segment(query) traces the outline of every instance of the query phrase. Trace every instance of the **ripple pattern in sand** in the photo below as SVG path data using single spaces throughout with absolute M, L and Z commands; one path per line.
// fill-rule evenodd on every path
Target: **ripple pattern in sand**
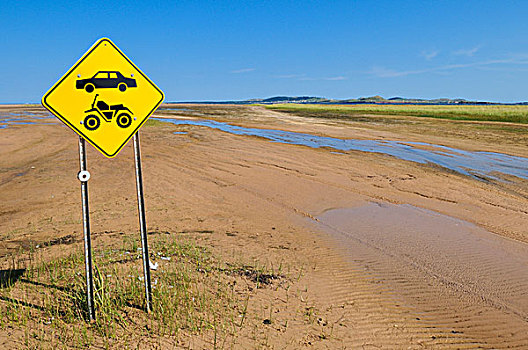
M 328 256 L 325 261 L 340 282 L 333 286 L 330 298 L 336 301 L 348 300 L 368 308 L 374 313 L 381 305 L 368 305 L 373 288 L 383 295 L 390 295 L 394 302 L 382 307 L 394 309 L 395 321 L 405 316 L 401 311 L 405 309 L 412 311 L 405 322 L 409 323 L 409 316 L 417 321 L 413 336 L 418 343 L 451 348 L 522 348 L 528 346 L 528 245 L 494 235 L 474 225 L 433 212 L 409 206 L 372 203 L 364 207 L 330 210 L 318 216 L 319 224 L 329 235 L 328 239 L 338 245 L 345 262 L 341 262 L 337 256 Z M 351 274 L 366 276 L 370 285 L 365 288 L 352 284 L 358 277 L 350 278 Z

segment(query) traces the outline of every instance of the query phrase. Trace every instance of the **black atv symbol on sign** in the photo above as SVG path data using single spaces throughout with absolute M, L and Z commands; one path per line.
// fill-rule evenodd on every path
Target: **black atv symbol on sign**
M 100 71 L 91 78 L 85 79 L 80 79 L 76 81 L 76 89 L 83 89 L 89 93 L 93 92 L 97 88 L 118 88 L 121 92 L 125 92 L 129 88 L 133 88 L 137 87 L 136 80 L 131 78 L 127 78 L 123 76 L 120 72 L 116 71 Z
M 93 131 L 99 128 L 101 122 L 100 117 L 103 118 L 106 122 L 110 122 L 115 117 L 118 126 L 122 128 L 127 128 L 131 125 L 132 121 L 131 115 L 133 114 L 130 109 L 126 107 L 122 104 L 112 105 L 109 106 L 106 102 L 100 100 L 95 103 L 99 94 L 96 95 L 90 109 L 84 112 L 88 114 L 84 119 L 83 124 L 88 130 Z

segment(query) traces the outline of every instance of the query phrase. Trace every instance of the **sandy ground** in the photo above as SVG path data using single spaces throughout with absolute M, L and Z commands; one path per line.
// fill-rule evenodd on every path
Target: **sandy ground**
M 145 127 L 141 130 L 148 230 L 196 232 L 215 252 L 225 256 L 239 256 L 275 266 L 282 264 L 301 276 L 295 286 L 295 297 L 286 301 L 266 292 L 252 300 L 253 312 L 274 312 L 278 320 L 290 320 L 287 329 L 268 329 L 267 347 L 275 348 L 456 348 L 489 348 L 526 347 L 528 343 L 528 257 L 528 187 L 526 181 L 484 182 L 435 167 L 403 161 L 389 156 L 359 152 L 334 153 L 330 150 L 268 142 L 260 138 L 234 135 L 203 127 L 165 124 Z M 17 249 L 71 234 L 78 243 L 60 249 L 81 249 L 82 232 L 79 197 L 77 136 L 64 125 L 53 123 L 46 125 L 16 125 L 0 130 L 0 254 L 4 260 Z M 500 129 L 474 127 L 475 123 L 409 118 L 407 123 L 375 124 L 303 118 L 254 107 L 216 106 L 186 106 L 194 111 L 165 111 L 156 114 L 181 118 L 207 118 L 243 126 L 288 130 L 342 138 L 379 139 L 426 142 L 464 149 L 493 151 L 528 157 L 524 133 L 502 139 Z M 114 232 L 137 232 L 134 173 L 131 143 L 114 159 L 106 159 L 89 145 L 88 164 L 92 177 L 89 183 L 94 245 L 111 238 Z M 306 311 L 315 310 L 315 322 L 305 323 Z M 240 348 L 258 347 L 247 339 Z

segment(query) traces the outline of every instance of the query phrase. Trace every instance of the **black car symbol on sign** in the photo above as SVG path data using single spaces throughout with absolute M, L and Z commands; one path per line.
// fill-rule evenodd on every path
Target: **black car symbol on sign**
M 93 131 L 99 128 L 101 118 L 107 122 L 111 122 L 114 117 L 118 126 L 122 128 L 126 128 L 130 126 L 132 122 L 132 111 L 122 104 L 113 105 L 109 105 L 105 102 L 101 100 L 97 101 L 98 94 L 96 94 L 91 106 L 91 109 L 84 111 L 87 115 L 82 123 L 88 130 Z
M 91 78 L 84 79 L 80 79 L 76 81 L 76 89 L 83 89 L 89 93 L 93 92 L 97 88 L 118 88 L 122 92 L 126 91 L 127 88 L 137 87 L 136 80 L 131 78 L 127 78 L 123 76 L 120 72 L 116 71 L 99 71 Z

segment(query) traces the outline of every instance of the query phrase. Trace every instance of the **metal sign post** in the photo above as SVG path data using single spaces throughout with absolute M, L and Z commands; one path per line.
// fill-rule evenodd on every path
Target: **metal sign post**
M 138 209 L 142 249 L 145 291 L 146 311 L 149 312 L 152 310 L 152 292 L 150 272 L 150 265 L 148 248 L 147 233 L 145 214 L 142 173 L 139 134 L 139 130 L 133 137 L 135 159 L 136 179 L 137 191 Z
M 85 140 L 81 137 L 79 137 L 79 147 L 80 171 L 78 174 L 78 178 L 81 183 L 82 209 L 83 219 L 84 243 L 85 257 L 86 283 L 88 315 L 90 321 L 95 321 L 94 297 L 93 290 L 92 257 L 90 230 L 90 228 L 88 194 L 88 188 L 87 183 L 90 178 L 90 173 L 86 170 L 87 166 L 86 157 Z

